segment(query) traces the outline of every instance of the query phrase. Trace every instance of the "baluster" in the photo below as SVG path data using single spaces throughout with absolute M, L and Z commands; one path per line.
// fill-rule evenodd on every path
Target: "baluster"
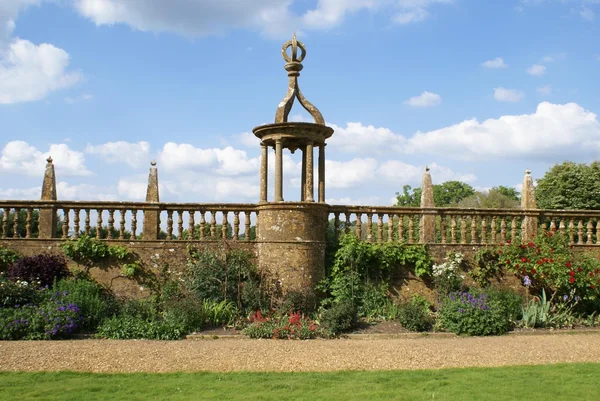
M 210 230 L 210 237 L 211 239 L 215 239 L 216 235 L 216 211 L 210 211 L 211 215 Z
M 132 217 L 131 226 L 131 237 L 130 239 L 135 241 L 137 238 L 137 233 L 136 235 L 137 227 L 137 211 L 136 209 L 132 209 L 131 212 Z
M 362 223 L 361 219 L 362 213 L 356 213 L 357 217 L 356 224 L 356 235 L 359 240 L 363 239 L 362 238 Z
M 178 210 L 177 212 L 178 216 L 177 225 L 177 240 L 183 240 L 183 231 L 184 233 L 183 224 L 183 215 L 184 211 L 182 210 Z
M 388 214 L 388 242 L 393 242 L 393 227 L 394 215 L 392 214 Z
M 63 208 L 63 214 L 62 233 L 62 239 L 68 239 L 69 223 L 69 209 L 67 208 Z
M 492 216 L 491 227 L 491 242 L 492 244 L 496 244 L 496 238 L 497 234 L 496 230 L 497 230 L 496 220 L 496 216 Z
M 487 216 L 482 216 L 481 221 L 481 244 L 486 245 L 487 243 L 487 231 L 486 233 L 487 225 Z
M 586 244 L 588 245 L 592 245 L 593 243 L 593 224 L 591 220 L 588 220 L 587 227 L 587 240 Z
M 200 211 L 200 229 L 199 238 L 200 240 L 204 239 L 205 235 L 205 228 L 206 224 L 205 217 L 205 213 L 204 211 Z
M 404 215 L 398 215 L 398 229 L 397 227 L 398 233 L 398 240 L 399 242 L 403 242 L 404 240 Z
M 542 235 L 545 236 L 547 235 L 547 224 L 545 223 L 543 223 L 541 227 L 542 231 Z
M 4 211 L 2 222 L 2 237 L 3 239 L 7 238 L 8 234 L 8 221 L 10 210 L 10 208 L 5 208 Z
M 517 236 L 517 218 L 516 216 L 512 218 L 511 235 L 511 240 L 514 244 L 516 242 Z
M 507 229 L 506 218 L 504 217 L 502 217 L 501 222 L 501 236 L 500 240 L 502 243 L 506 242 L 506 227 Z
M 366 238 L 367 242 L 372 242 L 372 213 L 368 212 L 367 215 L 367 234 Z
M 84 234 L 89 237 L 90 235 L 91 228 L 90 225 L 90 209 L 88 208 L 85 209 L 86 216 L 84 222 Z
M 172 240 L 173 224 L 173 211 L 171 210 L 167 210 L 167 233 L 166 240 Z
M 195 212 L 191 210 L 189 211 L 188 212 L 189 216 L 188 227 L 188 240 L 192 241 L 196 238 L 194 238 L 195 232 L 195 225 L 194 216 Z
M 457 235 L 456 237 L 457 231 L 457 226 L 456 217 L 457 216 L 453 215 L 451 217 L 451 242 L 452 244 L 456 244 L 457 242 Z
M 559 232 L 563 235 L 567 234 L 566 233 L 566 226 L 564 221 L 565 220 L 561 218 L 560 220 L 559 227 Z
M 477 217 L 476 215 L 472 215 L 471 218 L 471 244 L 477 244 L 477 232 L 476 228 L 477 221 Z
M 461 244 L 465 244 L 467 243 L 466 232 L 466 220 L 463 215 L 459 216 L 460 225 L 461 237 Z
M 98 209 L 97 211 L 98 215 L 97 219 L 96 236 L 97 239 L 102 239 L 101 229 L 102 227 L 102 221 L 103 223 L 102 217 L 103 209 Z
M 228 229 L 228 211 L 223 211 L 222 214 L 223 214 L 222 223 L 222 239 L 227 241 L 228 237 L 227 233 Z
M 250 216 L 251 218 L 251 212 L 245 212 L 245 234 L 244 234 L 246 242 L 251 240 L 250 236 L 251 222 Z
M 572 245 L 574 244 L 574 231 L 575 227 L 574 220 L 572 219 L 570 219 L 569 226 L 568 225 L 569 237 L 569 244 Z
M 32 224 L 33 208 L 29 208 L 27 209 L 26 220 L 26 238 L 31 238 L 32 234 Z
M 239 211 L 234 211 L 234 216 L 233 235 L 233 240 L 238 241 L 239 239 L 239 226 L 240 222 L 239 215 Z
M 441 243 L 443 244 L 445 244 L 447 243 L 446 222 L 446 216 L 445 214 L 441 214 L 440 219 Z
M 555 220 L 553 217 L 551 220 L 550 227 L 550 231 L 552 232 L 556 231 L 556 227 Z
M 409 244 L 413 244 L 414 242 L 414 217 L 412 214 L 409 218 L 408 242 Z
M 381 244 L 383 241 L 383 214 L 379 213 L 378 215 L 377 232 L 377 243 Z
M 348 234 L 350 233 L 351 222 L 350 217 L 351 219 L 351 214 L 350 212 L 346 212 L 345 215 L 345 225 L 344 230 L 345 228 L 345 233 Z
M 583 245 L 584 244 L 583 237 L 584 232 L 583 229 L 583 225 L 582 220 L 579 220 L 577 227 L 578 231 L 577 230 L 578 240 L 577 244 L 579 245 Z
M 13 221 L 13 238 L 18 239 L 16 238 L 20 238 L 18 227 L 18 221 L 21 210 L 16 208 L 15 209 Z
M 113 237 L 112 233 L 114 229 L 114 209 L 109 209 L 108 228 L 107 239 L 112 239 Z
M 125 239 L 125 224 L 126 220 L 125 219 L 126 211 L 125 209 L 121 209 L 120 212 L 119 231 L 119 239 L 121 240 Z
M 73 220 L 74 224 L 74 233 L 73 238 L 77 239 L 78 237 L 79 239 L 80 229 L 80 209 L 74 209 L 74 216 Z
M 334 215 L 334 234 L 335 238 L 338 238 L 340 233 L 339 232 L 339 227 L 340 223 L 339 216 L 339 212 L 335 212 Z
M 600 243 L 599 239 L 600 233 L 600 220 L 598 220 L 596 224 L 596 229 L 595 233 L 596 237 L 596 242 L 594 243 L 598 244 Z

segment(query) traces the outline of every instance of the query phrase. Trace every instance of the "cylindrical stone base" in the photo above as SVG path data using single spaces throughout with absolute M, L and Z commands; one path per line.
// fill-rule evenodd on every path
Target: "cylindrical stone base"
M 259 269 L 271 283 L 271 289 L 284 295 L 291 292 L 300 293 L 305 296 L 308 303 L 316 299 L 314 287 L 324 276 L 325 270 L 325 260 L 328 205 L 323 204 L 286 202 L 277 204 L 266 204 L 258 206 L 258 231 L 257 235 L 258 249 L 258 261 Z

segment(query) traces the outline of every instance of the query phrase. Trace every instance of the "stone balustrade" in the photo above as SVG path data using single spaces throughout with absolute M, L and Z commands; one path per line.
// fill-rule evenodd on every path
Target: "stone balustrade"
M 363 240 L 379 243 L 400 241 L 410 244 L 424 243 L 466 245 L 480 245 L 497 244 L 508 241 L 516 242 L 532 238 L 539 232 L 554 230 L 567 235 L 572 245 L 600 245 L 600 211 L 543 210 L 535 209 L 472 209 L 450 208 L 414 208 L 351 206 L 336 205 L 330 207 L 330 220 L 333 220 L 333 229 L 337 237 L 342 233 L 353 233 Z M 429 227 L 432 233 L 423 233 L 427 226 L 422 223 L 429 216 L 433 216 L 435 223 Z M 535 223 L 534 228 L 529 234 L 525 232 L 527 218 Z M 431 241 L 421 241 L 424 237 L 434 239 Z
M 256 225 L 257 210 L 254 204 L 219 204 L 120 202 L 40 201 L 0 201 L 2 216 L 0 235 L 1 239 L 22 239 L 77 238 L 81 235 L 93 235 L 96 239 L 149 241 L 156 240 L 214 240 L 252 241 L 252 227 Z M 162 228 L 156 235 L 148 236 L 143 224 Z M 40 212 L 46 210 L 55 215 L 57 219 L 48 219 Z M 155 218 L 149 220 L 148 215 Z M 53 233 L 48 236 L 43 233 Z

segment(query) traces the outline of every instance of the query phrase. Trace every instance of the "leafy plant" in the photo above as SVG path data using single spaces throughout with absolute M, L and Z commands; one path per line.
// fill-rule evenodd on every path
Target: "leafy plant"
M 433 265 L 432 272 L 434 286 L 440 296 L 445 296 L 452 292 L 460 290 L 463 282 L 463 276 L 459 273 L 464 256 L 461 252 L 449 252 L 446 257 L 444 263 Z
M 5 272 L 10 265 L 23 256 L 18 252 L 4 247 L 0 247 L 0 273 Z
M 430 305 L 422 296 L 414 295 L 409 302 L 400 305 L 398 315 L 398 319 L 402 326 L 408 330 L 421 332 L 431 330 L 433 323 L 433 319 L 430 314 Z
M 244 334 L 251 338 L 295 339 L 310 339 L 325 335 L 324 334 L 317 323 L 298 312 L 291 311 L 283 314 L 279 313 L 269 316 L 264 317 L 260 311 L 255 311 L 250 318 L 250 323 L 243 331 Z
M 344 300 L 337 303 L 335 303 L 328 309 L 321 312 L 320 323 L 323 328 L 327 330 L 333 335 L 337 335 L 350 330 L 356 327 L 358 323 L 358 312 L 354 303 L 350 300 Z
M 66 277 L 70 276 L 70 272 L 67 267 L 67 263 L 62 255 L 50 254 L 39 254 L 39 255 L 24 257 L 16 261 L 8 268 L 6 276 L 12 280 L 21 280 L 29 283 L 36 282 L 41 286 L 51 286 L 55 280 L 59 280 Z
M 176 340 L 181 338 L 184 334 L 184 329 L 181 324 L 156 320 L 147 320 L 137 316 L 125 315 L 120 315 L 104 320 L 98 329 L 97 336 L 109 339 L 137 339 L 160 340 Z
M 572 327 L 577 318 L 573 310 L 579 301 L 579 297 L 574 297 L 573 294 L 569 295 L 564 295 L 561 299 L 555 300 L 555 293 L 549 300 L 544 289 L 541 296 L 532 298 L 523 309 L 523 316 L 522 323 L 525 328 L 546 327 Z

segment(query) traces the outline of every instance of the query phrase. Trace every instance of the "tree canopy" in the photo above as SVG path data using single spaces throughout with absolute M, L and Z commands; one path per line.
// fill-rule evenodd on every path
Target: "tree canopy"
M 461 200 L 458 204 L 458 206 L 466 208 L 498 208 L 502 209 L 517 208 L 520 206 L 519 197 L 519 193 L 514 189 L 501 186 L 499 187 L 494 187 L 487 191 L 480 191 L 473 195 Z
M 433 185 L 434 204 L 437 207 L 456 206 L 460 201 L 476 193 L 473 187 L 466 183 L 459 181 L 448 181 L 441 184 L 437 184 Z M 402 193 L 396 193 L 397 198 L 397 202 L 396 206 L 415 207 L 419 207 L 421 198 L 422 189 L 418 187 L 413 189 L 410 185 L 404 185 Z
M 566 161 L 561 164 L 557 164 L 547 171 L 543 177 L 537 181 L 537 185 L 535 190 L 537 205 L 539 209 L 600 209 L 600 161 L 595 161 L 588 165 L 584 163 L 579 164 L 574 162 Z

